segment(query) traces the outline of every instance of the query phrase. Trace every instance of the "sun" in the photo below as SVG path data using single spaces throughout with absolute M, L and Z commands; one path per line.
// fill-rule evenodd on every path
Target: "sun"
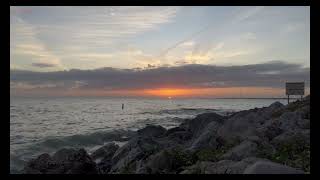
M 189 95 L 192 94 L 192 90 L 190 89 L 186 89 L 170 88 L 161 88 L 157 89 L 153 89 L 147 90 L 146 89 L 145 94 L 156 96 L 163 97 L 167 97 L 168 99 L 172 99 L 172 97 L 183 96 Z

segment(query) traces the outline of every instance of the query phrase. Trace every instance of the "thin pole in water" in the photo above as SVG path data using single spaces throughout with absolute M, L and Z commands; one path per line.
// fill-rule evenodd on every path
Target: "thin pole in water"
M 122 111 L 124 108 L 124 104 L 122 102 Z

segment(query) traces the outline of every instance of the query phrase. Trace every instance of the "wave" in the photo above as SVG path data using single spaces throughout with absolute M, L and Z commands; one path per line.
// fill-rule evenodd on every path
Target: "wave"
M 209 113 L 213 112 L 221 114 L 221 113 L 224 114 L 225 110 L 212 109 L 204 108 L 180 108 L 176 109 L 166 109 L 158 111 L 152 112 L 143 112 L 140 114 L 150 114 L 165 115 L 163 114 L 172 115 L 196 115 L 204 113 Z
M 122 142 L 128 141 L 131 137 L 135 136 L 136 132 L 135 131 L 125 130 L 119 129 L 121 130 L 105 131 L 101 131 L 88 134 L 84 134 L 76 135 L 61 137 L 48 137 L 40 141 L 23 147 L 10 152 L 10 173 L 15 173 L 21 170 L 25 162 L 43 153 L 48 153 L 50 154 L 55 152 L 60 149 L 65 148 L 83 148 L 90 147 L 98 145 L 102 145 L 107 142 L 115 141 Z
M 115 130 L 111 131 L 100 131 L 88 134 L 82 134 L 63 137 L 57 138 L 47 138 L 43 141 L 37 144 L 40 146 L 43 146 L 51 148 L 54 148 L 64 146 L 80 146 L 97 145 L 105 143 L 103 142 L 114 141 L 126 141 L 131 137 L 135 135 L 135 131 L 125 130 Z

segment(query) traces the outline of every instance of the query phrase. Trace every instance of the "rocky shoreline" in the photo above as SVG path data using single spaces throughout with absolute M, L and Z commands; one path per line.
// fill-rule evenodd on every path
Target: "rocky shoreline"
M 121 146 L 111 142 L 103 146 L 90 154 L 83 149 L 62 149 L 51 155 L 45 153 L 26 163 L 22 173 L 31 174 L 301 174 L 310 173 L 310 95 L 301 100 L 286 105 L 276 102 L 267 107 L 248 110 L 237 112 L 227 116 L 222 116 L 215 113 L 203 113 L 192 119 L 185 120 L 180 126 L 168 130 L 160 126 L 149 125 L 139 130 L 129 138 L 127 143 Z

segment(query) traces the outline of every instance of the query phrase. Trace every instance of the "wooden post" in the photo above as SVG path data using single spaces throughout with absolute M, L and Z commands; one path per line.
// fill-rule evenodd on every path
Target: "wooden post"
M 288 105 L 289 103 L 289 94 L 288 96 Z

